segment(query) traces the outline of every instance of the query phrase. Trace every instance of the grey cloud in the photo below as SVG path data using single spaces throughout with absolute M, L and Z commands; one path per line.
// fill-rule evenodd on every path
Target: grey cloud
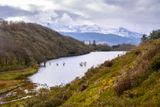
M 0 17 L 3 18 L 11 17 L 20 16 L 29 16 L 34 15 L 38 12 L 34 11 L 30 12 L 30 11 L 23 10 L 21 9 L 8 6 L 0 6 Z
M 124 18 L 124 19 L 132 21 L 136 23 L 143 22 L 155 22 L 159 23 L 160 22 L 156 19 L 159 19 L 160 17 L 160 0 L 104 0 L 102 1 L 108 5 L 111 5 L 116 7 L 120 7 L 119 8 L 116 12 L 117 13 L 112 14 L 108 14 L 105 16 L 109 15 L 109 17 L 111 17 L 116 18 L 116 17 L 120 18 Z
M 122 7 L 125 8 L 123 7 L 133 8 L 136 4 L 137 6 L 138 1 L 139 0 L 104 0 L 105 3 L 111 5 Z
M 110 5 L 121 8 L 121 9 L 125 9 L 125 11 L 140 11 L 142 10 L 144 12 L 149 12 L 147 11 L 151 12 L 149 11 L 153 12 L 157 12 L 158 11 L 159 13 L 160 9 L 160 0 L 103 0 L 103 2 L 109 5 Z M 151 11 L 152 10 L 154 11 Z
M 74 20 L 86 20 L 91 21 L 96 24 L 104 25 L 112 25 L 115 27 L 121 26 L 125 26 L 126 25 L 128 27 L 133 26 L 137 26 L 135 27 L 131 27 L 134 29 L 132 30 L 142 29 L 144 33 L 145 32 L 149 32 L 148 28 L 149 29 L 157 28 L 159 27 L 160 29 L 160 20 L 159 22 L 160 16 L 160 0 L 84 0 L 82 3 L 82 0 L 70 0 L 69 3 L 66 3 L 66 0 L 62 1 L 63 0 L 48 0 L 53 2 L 51 3 L 56 3 L 61 8 L 51 10 L 44 12 L 48 15 L 41 14 L 45 11 L 42 11 L 43 9 L 44 8 L 35 4 L 29 6 L 31 11 L 27 11 L 17 8 L 5 6 L 0 6 L 0 17 L 4 18 L 8 17 L 21 16 L 26 16 L 33 20 L 33 19 L 37 20 L 37 16 L 40 20 L 42 17 L 42 20 L 47 21 L 46 17 L 52 17 L 53 21 L 57 19 L 60 19 L 63 15 L 65 13 L 69 16 Z M 95 8 L 100 8 L 100 11 L 96 11 L 93 9 L 92 11 L 92 8 L 89 8 L 86 6 L 94 4 L 93 7 L 94 8 L 94 5 L 96 5 Z M 55 16 L 52 14 L 56 14 Z M 147 26 L 147 31 L 146 29 Z
M 75 20 L 79 18 L 84 18 L 84 17 L 76 13 L 71 12 L 64 10 L 55 10 L 56 14 L 57 12 L 58 17 L 56 18 L 58 18 L 62 17 L 65 12 L 67 14 L 71 17 L 73 17 L 71 18 Z

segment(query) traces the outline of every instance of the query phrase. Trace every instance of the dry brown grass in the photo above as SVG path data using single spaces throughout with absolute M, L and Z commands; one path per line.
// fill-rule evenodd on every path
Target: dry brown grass
M 160 52 L 160 42 L 156 41 L 150 41 L 147 43 L 141 45 L 143 46 L 140 46 L 138 50 L 140 50 L 142 51 L 138 53 L 142 53 L 135 59 L 134 63 L 130 66 L 128 70 L 123 72 L 118 78 L 117 76 L 117 81 L 114 86 L 114 89 L 115 91 L 118 96 L 121 95 L 124 91 L 136 86 L 141 82 L 145 80 L 150 73 L 149 71 L 151 63 L 154 61 L 152 61 Z M 149 46 L 146 46 L 147 45 Z

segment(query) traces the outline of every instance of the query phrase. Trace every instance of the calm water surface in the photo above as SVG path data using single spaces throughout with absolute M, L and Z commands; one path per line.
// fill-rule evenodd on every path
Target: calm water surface
M 103 63 L 107 60 L 109 60 L 113 59 L 119 55 L 122 55 L 126 53 L 123 51 L 108 51 L 106 52 L 92 52 L 88 54 L 84 55 L 71 57 L 67 57 L 51 60 L 47 61 L 46 66 L 47 67 L 40 67 L 38 72 L 30 77 L 29 78 L 33 83 L 42 84 L 46 84 L 50 87 L 52 86 L 65 84 L 70 82 L 76 78 L 76 77 L 80 77 L 84 76 L 85 72 L 90 68 L 92 67 L 96 67 Z

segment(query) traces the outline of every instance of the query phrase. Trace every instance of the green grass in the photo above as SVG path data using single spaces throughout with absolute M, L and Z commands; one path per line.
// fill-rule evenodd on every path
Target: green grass
M 41 90 L 39 94 L 33 98 L 14 102 L 3 105 L 3 107 L 53 107 L 57 106 L 64 107 L 160 107 L 160 44 L 160 40 L 148 40 L 141 44 L 141 45 L 125 55 L 121 57 L 115 59 L 111 61 L 107 61 L 99 67 L 88 70 L 84 77 L 75 79 L 75 80 L 65 86 L 53 87 L 51 91 Z M 14 23 L 8 24 L 6 22 L 0 25 L 0 41 L 2 45 L 0 56 L 0 72 L 0 82 L 0 94 L 2 94 L 13 91 L 13 92 L 17 92 L 17 95 L 12 95 L 3 99 L 3 101 L 10 101 L 28 95 L 23 91 L 26 89 L 33 89 L 34 86 L 26 81 L 27 77 L 37 72 L 37 68 L 29 68 L 21 69 L 27 66 L 37 66 L 38 63 L 45 61 L 48 59 L 61 57 L 63 56 L 78 55 L 86 53 L 92 50 L 93 47 L 89 47 L 78 41 L 69 37 L 64 37 L 58 33 L 47 28 L 36 24 L 26 23 Z M 159 35 L 159 32 L 152 32 L 150 38 L 156 39 Z M 102 47 L 97 46 L 97 51 L 99 48 L 106 49 L 102 45 Z M 127 48 L 126 46 L 124 47 L 121 48 Z M 17 69 L 19 70 L 12 70 Z
M 33 73 L 37 72 L 37 69 L 35 68 L 25 68 L 23 69 L 18 70 L 8 71 L 0 72 L 0 80 L 15 80 L 24 79 L 30 75 L 35 74 Z
M 159 107 L 160 105 L 160 67 L 159 69 L 160 64 L 159 60 L 160 52 L 160 40 L 156 40 L 154 41 L 150 41 L 140 46 L 123 56 L 117 58 L 111 61 L 107 61 L 99 67 L 95 68 L 91 68 L 85 75 L 85 76 L 81 78 L 77 78 L 69 84 L 65 86 L 61 87 L 55 87 L 48 93 L 45 91 L 37 97 L 37 96 L 31 99 L 26 103 L 26 107 L 57 107 L 55 106 L 62 107 L 131 107 Z
M 91 70 L 90 72 L 96 71 L 96 73 L 94 72 L 93 76 L 88 76 L 89 77 L 85 80 L 88 80 L 90 84 L 89 85 L 87 89 L 81 92 L 76 94 L 68 99 L 62 106 L 63 107 L 71 106 L 80 107 L 86 107 L 91 106 L 94 102 L 98 100 L 102 97 L 106 98 L 104 99 L 108 99 L 112 96 L 115 95 L 113 90 L 112 88 L 114 84 L 116 78 L 115 77 L 124 71 L 122 71 L 118 69 L 122 69 L 123 66 L 123 70 L 127 69 L 129 65 L 131 65 L 133 63 L 133 59 L 134 59 L 138 56 L 132 52 L 131 53 L 127 53 L 127 55 L 121 57 L 114 60 L 113 61 L 114 65 L 113 63 L 112 67 L 106 67 L 104 63 L 101 67 L 100 67 L 96 69 Z M 100 105 L 96 106 L 98 107 Z M 91 75 L 91 73 L 89 74 Z
M 37 72 L 37 68 L 26 68 L 17 70 L 9 71 L 0 72 L 0 94 L 4 94 L 12 91 L 16 91 L 18 95 L 5 98 L 2 100 L 9 101 L 19 98 L 23 97 L 24 95 L 27 96 L 18 89 L 20 88 L 25 90 L 26 89 L 30 90 L 29 89 L 33 87 L 33 85 L 29 82 L 26 81 L 26 79 L 28 76 L 33 74 Z M 9 105 L 20 104 L 18 103 L 22 101 L 18 101 L 17 104 L 16 102 L 4 105 L 2 106 L 7 107 L 15 107 L 13 106 L 9 106 Z M 15 106 L 16 107 L 16 105 Z
M 13 89 L 23 84 L 24 82 L 25 84 L 26 79 L 28 76 L 33 74 L 37 72 L 37 69 L 35 68 L 26 68 L 24 69 L 23 69 L 11 71 L 0 72 L 0 93 L 4 93 L 5 92 Z

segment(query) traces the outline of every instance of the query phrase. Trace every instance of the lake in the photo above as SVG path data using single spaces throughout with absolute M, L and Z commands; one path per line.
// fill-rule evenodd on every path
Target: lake
M 104 52 L 104 51 L 102 52 L 93 52 L 83 55 L 70 57 L 66 57 L 50 60 L 46 62 L 46 67 L 40 67 L 37 73 L 29 77 L 29 80 L 33 82 L 33 83 L 42 84 L 46 84 L 50 87 L 58 85 L 63 85 L 68 83 L 72 81 L 77 77 L 81 77 L 84 76 L 85 72 L 87 72 L 88 69 L 92 67 L 96 67 L 103 63 L 107 60 L 111 60 L 120 55 L 122 55 L 126 53 L 127 52 L 121 51 L 108 51 Z

